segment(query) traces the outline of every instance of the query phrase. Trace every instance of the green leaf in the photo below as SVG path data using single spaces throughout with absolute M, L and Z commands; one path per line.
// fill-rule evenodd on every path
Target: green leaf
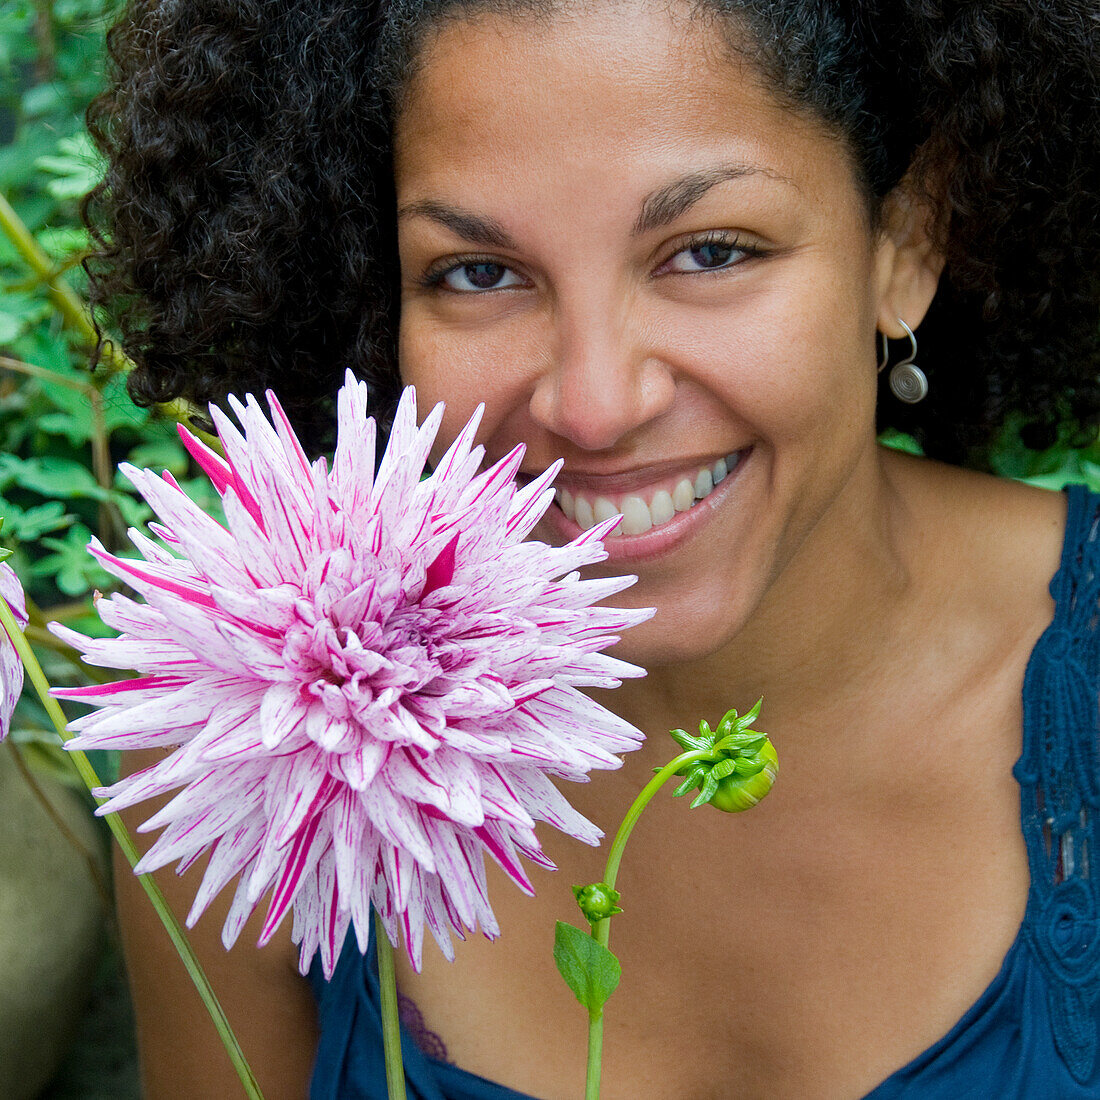
M 43 538 L 41 544 L 55 551 L 35 563 L 30 572 L 36 577 L 52 576 L 57 588 L 66 595 L 72 597 L 82 596 L 97 588 L 104 588 L 112 584 L 112 578 L 86 549 L 92 533 L 82 524 L 77 524 L 66 533 L 65 539 Z
M 8 521 L 8 529 L 4 532 L 18 542 L 33 542 L 48 533 L 66 528 L 73 522 L 75 517 L 66 513 L 63 505 L 58 501 L 51 501 L 25 510 L 0 500 L 0 506 L 3 510 Z
M 90 471 L 83 463 L 53 455 L 47 455 L 40 458 L 21 460 L 12 456 L 3 456 L 4 473 L 14 473 L 14 482 L 22 488 L 47 497 L 62 499 L 84 497 L 101 500 L 109 499 L 110 491 L 99 485 Z
M 621 967 L 613 953 L 589 935 L 574 926 L 558 921 L 555 930 L 554 958 L 561 975 L 580 1003 L 593 1015 L 597 1015 L 620 981 Z

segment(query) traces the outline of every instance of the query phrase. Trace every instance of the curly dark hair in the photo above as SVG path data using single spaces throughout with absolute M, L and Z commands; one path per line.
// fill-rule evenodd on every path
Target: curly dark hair
M 396 394 L 397 267 L 390 145 L 392 115 L 426 32 L 441 20 L 486 9 L 542 15 L 558 6 L 548 0 L 133 0 L 109 34 L 110 84 L 88 111 L 89 128 L 110 168 L 83 208 L 98 248 L 87 264 L 96 315 L 136 364 L 129 392 L 142 405 L 182 396 L 200 403 L 273 385 L 308 439 L 324 446 L 330 399 L 347 365 L 370 383 L 383 416 Z M 931 397 L 913 408 L 881 395 L 879 425 L 908 431 L 934 456 L 981 466 L 988 445 L 1010 418 L 1024 423 L 1024 443 L 1043 448 L 1060 435 L 1091 442 L 1100 423 L 1100 117 L 1097 87 L 1100 18 L 1090 0 L 697 0 L 696 11 L 720 18 L 791 108 L 811 112 L 846 138 L 861 172 L 870 211 L 906 176 L 939 199 L 946 272 L 920 334 L 921 364 L 930 378 Z

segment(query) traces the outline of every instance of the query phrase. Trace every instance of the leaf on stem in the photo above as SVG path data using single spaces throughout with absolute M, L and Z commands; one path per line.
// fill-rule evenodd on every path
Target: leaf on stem
M 614 954 L 588 934 L 571 925 L 558 921 L 555 930 L 554 956 L 559 972 L 580 1003 L 592 1014 L 598 1014 L 619 983 L 621 975 L 621 966 Z

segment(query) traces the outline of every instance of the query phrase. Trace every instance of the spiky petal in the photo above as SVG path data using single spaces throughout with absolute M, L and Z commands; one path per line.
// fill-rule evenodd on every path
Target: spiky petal
M 550 778 L 583 780 L 591 769 L 619 767 L 619 755 L 640 745 L 639 732 L 583 695 L 578 686 L 612 686 L 642 670 L 600 652 L 652 612 L 593 606 L 635 579 L 581 580 L 577 571 L 606 557 L 600 542 L 616 521 L 602 523 L 561 548 L 526 539 L 552 500 L 554 468 L 521 488 L 515 483 L 522 447 L 480 473 L 484 450 L 473 445 L 480 409 L 429 475 L 420 480 L 444 410 L 438 405 L 418 428 L 414 391 L 404 391 L 382 461 L 375 472 L 375 422 L 367 416 L 367 388 L 349 375 L 338 397 L 338 444 L 332 465 L 308 461 L 274 395 L 269 392 L 270 422 L 254 399 L 232 403 L 243 433 L 218 408 L 211 411 L 226 453 L 223 459 L 185 431 L 184 442 L 222 496 L 226 526 L 211 520 L 167 474 L 121 467 L 158 515 L 159 542 L 130 531 L 143 560 L 117 558 L 95 542 L 91 549 L 103 566 L 145 598 L 141 603 L 119 594 L 98 601 L 99 614 L 120 636 L 90 639 L 56 624 L 52 629 L 93 664 L 140 672 L 132 681 L 60 692 L 98 708 L 74 722 L 72 748 L 170 748 L 168 757 L 107 789 L 106 813 L 176 790 L 176 796 L 141 828 L 163 830 L 137 869 L 145 871 L 211 854 L 187 923 L 193 924 L 215 896 L 236 878 L 236 893 L 222 936 L 229 947 L 262 897 L 271 894 L 260 943 L 265 943 L 292 909 L 303 971 L 318 949 L 328 974 L 350 925 L 365 948 L 372 905 L 419 969 L 424 925 L 451 958 L 451 931 L 498 932 L 486 889 L 484 856 L 487 852 L 525 892 L 531 889 L 522 859 L 547 867 L 534 826 L 540 820 L 590 844 L 601 834 L 562 797 Z
M 22 690 L 24 677 L 23 665 L 7 633 L 0 626 L 0 742 L 8 735 L 14 710 Z M 0 598 L 7 603 L 20 629 L 24 629 L 28 621 L 23 590 L 18 578 L 13 569 L 6 562 L 0 561 Z

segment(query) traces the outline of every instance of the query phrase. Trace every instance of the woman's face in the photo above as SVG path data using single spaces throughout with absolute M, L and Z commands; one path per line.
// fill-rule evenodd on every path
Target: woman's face
M 446 23 L 428 42 L 396 127 L 395 162 L 402 289 L 399 355 L 404 382 L 416 385 L 422 410 L 441 399 L 448 405 L 437 456 L 481 401 L 487 406 L 480 438 L 493 460 L 523 441 L 529 476 L 563 456 L 562 505 L 552 507 L 535 536 L 560 545 L 610 508 L 627 516 L 625 532 L 608 540 L 605 573 L 637 573 L 638 584 L 614 602 L 658 607 L 656 619 L 630 632 L 618 653 L 651 664 L 702 657 L 736 635 L 815 529 L 860 478 L 874 450 L 875 330 L 883 292 L 883 263 L 845 147 L 821 126 L 780 106 L 747 63 L 732 59 L 716 31 L 673 6 L 639 3 L 577 5 L 548 21 L 492 15 Z

